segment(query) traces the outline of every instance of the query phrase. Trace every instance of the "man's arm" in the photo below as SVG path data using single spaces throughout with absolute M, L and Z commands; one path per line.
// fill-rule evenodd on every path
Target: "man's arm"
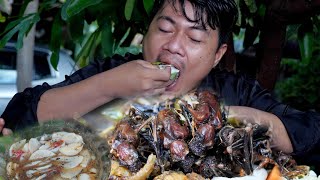
M 15 95 L 9 103 L 1 117 L 6 120 L 5 127 L 15 130 L 23 128 L 34 124 L 38 122 L 38 115 L 41 122 L 51 119 L 60 119 L 73 118 L 77 116 L 82 115 L 94 108 L 115 98 L 124 98 L 132 96 L 150 94 L 162 92 L 169 83 L 170 73 L 170 69 L 161 70 L 149 63 L 141 60 L 132 61 L 128 58 L 122 59 L 116 58 L 111 60 L 97 61 L 79 70 L 70 76 L 66 77 L 65 81 L 51 86 L 45 83 L 43 85 L 25 89 L 24 91 Z
M 228 110 L 228 118 L 235 118 L 246 124 L 247 123 L 257 123 L 261 125 L 269 128 L 271 140 L 271 146 L 277 150 L 282 151 L 286 153 L 292 153 L 293 151 L 292 145 L 289 137 L 287 133 L 286 129 L 281 121 L 278 117 L 273 114 L 256 109 L 248 107 L 242 106 L 230 106 L 225 108 L 229 109 Z
M 304 163 L 311 164 L 320 164 L 320 113 L 309 111 L 300 111 L 280 102 L 273 98 L 270 92 L 261 87 L 257 81 L 253 78 L 248 77 L 245 75 L 222 72 L 216 72 L 213 74 L 214 80 L 212 86 L 223 99 L 224 104 L 230 106 L 241 106 L 246 109 L 249 107 L 262 111 L 268 114 L 267 116 L 263 115 L 265 113 L 257 113 L 262 115 L 260 116 L 250 116 L 257 118 L 253 120 L 265 122 L 271 121 L 273 124 L 274 134 L 272 138 L 275 145 L 281 144 L 276 148 L 283 148 L 283 151 L 291 152 L 295 157 L 299 157 Z M 248 113 L 256 113 L 250 111 L 246 113 L 241 112 L 244 109 L 237 109 L 240 111 L 239 115 L 251 115 Z M 234 112 L 238 112 L 236 108 Z M 290 143 L 287 142 L 289 138 Z
M 99 106 L 116 98 L 132 97 L 133 96 L 158 93 L 164 91 L 169 82 L 170 74 L 170 70 L 161 70 L 145 61 L 138 60 L 129 62 L 107 71 L 97 74 L 79 82 L 66 86 L 58 88 L 54 88 L 47 91 L 42 95 L 38 105 L 37 115 L 39 122 L 54 119 L 64 119 L 77 117 L 81 116 Z

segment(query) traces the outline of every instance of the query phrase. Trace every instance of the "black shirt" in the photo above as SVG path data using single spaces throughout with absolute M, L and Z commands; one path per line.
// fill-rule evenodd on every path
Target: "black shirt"
M 320 163 L 320 117 L 319 113 L 310 111 L 304 112 L 292 108 L 275 100 L 268 91 L 262 88 L 256 80 L 245 75 L 241 74 L 236 74 L 224 71 L 220 71 L 212 70 L 208 76 L 202 82 L 201 87 L 211 87 L 222 99 L 225 105 L 247 106 L 271 113 L 277 116 L 282 122 L 286 129 L 294 149 L 293 155 L 304 164 L 312 165 L 316 165 Z M 33 88 L 27 88 L 22 92 L 15 95 L 9 103 L 1 117 L 6 121 L 5 126 L 13 130 L 17 130 L 27 126 L 38 123 L 36 112 L 38 103 L 42 94 L 49 89 L 59 87 L 66 86 L 80 81 L 94 75 L 115 67 L 131 60 L 142 59 L 142 55 L 136 55 L 128 54 L 124 57 L 117 55 L 102 61 L 96 60 L 87 66 L 77 71 L 70 76 L 66 76 L 65 81 L 51 86 L 46 83 L 37 86 Z

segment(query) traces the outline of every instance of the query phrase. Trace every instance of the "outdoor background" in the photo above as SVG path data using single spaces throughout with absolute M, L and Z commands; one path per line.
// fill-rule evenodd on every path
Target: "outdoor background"
M 296 108 L 303 110 L 311 110 L 320 111 L 320 17 L 319 13 L 320 2 L 313 0 L 296 0 L 292 1 L 282 0 L 235 0 L 238 6 L 239 18 L 233 32 L 233 39 L 230 39 L 228 52 L 218 67 L 239 73 L 246 73 L 258 79 L 262 86 L 268 89 L 280 100 L 287 103 Z M 21 53 L 25 53 L 22 57 L 29 57 L 35 43 L 48 46 L 52 52 L 51 61 L 52 67 L 57 67 L 59 60 L 59 52 L 62 48 L 72 51 L 72 57 L 79 67 L 83 67 L 95 58 L 103 58 L 116 53 L 122 54 L 126 52 L 137 53 L 141 52 L 140 44 L 132 41 L 137 34 L 143 35 L 147 30 L 148 20 L 154 0 L 32 0 L 0 0 L 0 50 L 9 41 L 16 42 L 16 49 Z M 21 78 L 17 82 L 20 90 L 30 86 L 31 79 Z M 17 71 L 23 71 L 31 74 L 32 70 L 26 66 L 17 67 Z M 32 57 L 27 61 L 32 64 Z

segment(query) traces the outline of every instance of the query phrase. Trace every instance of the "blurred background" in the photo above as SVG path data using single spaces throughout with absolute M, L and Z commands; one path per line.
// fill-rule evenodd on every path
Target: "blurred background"
M 86 65 L 95 58 L 104 58 L 116 53 L 121 54 L 128 52 L 135 54 L 141 52 L 141 39 L 147 28 L 149 15 L 153 5 L 154 0 L 63 0 L 0 0 L 0 115 L 12 96 L 25 88 L 46 82 L 53 84 L 62 80 L 65 76 Z M 297 109 L 306 110 L 320 111 L 320 51 L 320 1 L 312 0 L 236 0 L 239 12 L 239 18 L 233 32 L 233 37 L 229 42 L 228 51 L 219 65 L 219 68 L 240 73 L 246 73 L 250 76 L 258 79 L 262 86 L 270 90 L 279 100 L 289 104 Z

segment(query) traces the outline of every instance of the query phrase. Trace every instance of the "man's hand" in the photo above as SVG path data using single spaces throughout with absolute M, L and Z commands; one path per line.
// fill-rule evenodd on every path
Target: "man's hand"
M 0 133 L 1 131 L 0 135 L 1 134 L 5 136 L 12 134 L 12 130 L 8 129 L 9 128 L 4 128 L 4 126 L 5 122 L 3 118 L 0 118 Z
M 270 132 L 271 132 L 271 143 L 272 147 L 278 150 L 282 151 L 286 153 L 291 153 L 293 152 L 293 148 L 290 140 L 286 130 L 283 124 L 279 118 L 273 114 L 256 109 L 248 107 L 240 106 L 229 106 L 225 108 L 228 110 L 228 118 L 234 118 L 239 120 L 243 123 L 245 124 L 250 123 L 255 123 L 268 127 Z
M 109 85 L 112 84 L 113 87 L 109 87 L 109 89 L 114 88 L 115 92 L 114 96 L 124 98 L 122 97 L 145 96 L 159 94 L 165 91 L 165 88 L 173 82 L 170 78 L 170 69 L 169 67 L 165 69 L 160 69 L 156 66 L 146 61 L 140 60 L 136 60 L 124 64 L 110 70 L 106 73 L 110 73 L 110 75 L 105 75 Z M 110 84 L 110 79 L 112 81 Z

